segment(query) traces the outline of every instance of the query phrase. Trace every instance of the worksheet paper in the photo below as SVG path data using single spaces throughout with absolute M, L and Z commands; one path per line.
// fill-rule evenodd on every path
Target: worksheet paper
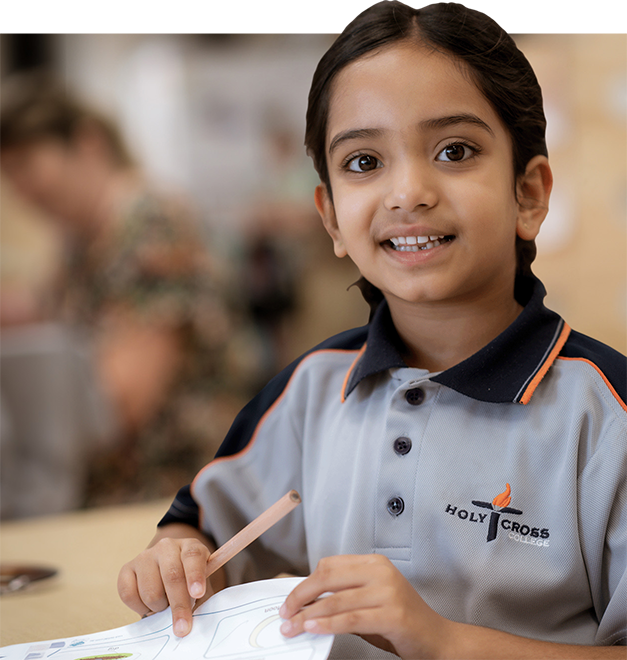
M 325 660 L 329 655 L 333 641 L 333 635 L 314 635 L 307 632 L 289 640 L 278 631 L 282 621 L 278 611 L 285 598 L 302 578 L 280 578 L 249 583 L 228 588 L 216 594 L 194 612 L 192 632 L 187 636 L 180 639 L 173 634 L 170 608 L 124 627 L 85 636 L 9 646 L 0 649 L 0 658 L 8 660 L 33 660 L 41 658 L 54 658 L 58 660 L 171 660 L 198 660 L 202 659 L 221 660 Z

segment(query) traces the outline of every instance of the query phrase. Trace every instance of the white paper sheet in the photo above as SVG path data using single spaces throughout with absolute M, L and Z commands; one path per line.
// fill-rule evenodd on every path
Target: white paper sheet
M 173 634 L 170 608 L 124 627 L 80 637 L 8 646 L 0 649 L 0 658 L 8 660 L 35 660 L 41 658 L 54 658 L 58 660 L 160 660 L 271 660 L 325 660 L 329 655 L 333 641 L 333 635 L 316 635 L 305 633 L 289 640 L 278 631 L 281 623 L 278 611 L 285 598 L 302 578 L 282 578 L 261 581 L 230 587 L 215 595 L 195 611 L 192 632 L 184 638 L 178 638 Z

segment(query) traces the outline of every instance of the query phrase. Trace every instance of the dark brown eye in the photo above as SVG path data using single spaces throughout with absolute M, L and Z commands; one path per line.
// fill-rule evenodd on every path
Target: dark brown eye
M 444 153 L 448 160 L 454 161 L 458 161 L 463 159 L 467 148 L 460 144 L 453 144 L 455 145 L 450 145 L 444 149 Z
M 378 159 L 372 156 L 368 155 L 361 155 L 354 158 L 350 161 L 348 165 L 348 169 L 355 172 L 365 172 L 373 170 L 377 168 L 379 163 Z
M 436 160 L 446 162 L 460 162 L 468 159 L 476 155 L 479 151 L 478 149 L 471 147 L 463 143 L 452 143 L 443 148 L 438 154 Z

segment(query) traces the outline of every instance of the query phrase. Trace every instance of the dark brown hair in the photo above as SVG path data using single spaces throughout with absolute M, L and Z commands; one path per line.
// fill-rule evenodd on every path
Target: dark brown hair
M 0 109 L 0 149 L 16 147 L 51 139 L 58 140 L 69 146 L 77 135 L 77 131 L 86 124 L 96 127 L 102 134 L 109 148 L 114 163 L 119 166 L 133 166 L 133 161 L 116 126 L 106 117 L 76 98 L 55 78 L 48 73 L 35 71 L 13 77 L 2 83 L 2 103 Z
M 548 155 L 545 138 L 546 123 L 540 86 L 531 66 L 514 41 L 500 26 L 485 14 L 456 3 L 437 3 L 417 10 L 395 0 L 384 0 L 364 11 L 348 25 L 321 59 L 314 74 L 309 95 L 305 144 L 322 182 L 326 186 L 332 199 L 325 149 L 328 116 L 333 80 L 343 68 L 367 53 L 404 41 L 409 41 L 442 53 L 463 64 L 477 86 L 502 121 L 510 136 L 513 150 L 514 181 L 524 173 L 528 162 L 536 155 Z M 518 271 L 528 273 L 536 254 L 535 242 L 516 239 Z M 365 297 L 378 293 L 368 290 L 369 283 L 361 281 L 360 286 Z

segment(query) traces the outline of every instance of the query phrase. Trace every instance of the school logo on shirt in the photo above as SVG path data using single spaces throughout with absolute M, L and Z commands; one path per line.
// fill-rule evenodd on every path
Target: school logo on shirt
M 449 503 L 445 508 L 445 512 L 462 520 L 482 524 L 487 522 L 488 528 L 486 542 L 494 541 L 497 537 L 500 528 L 507 531 L 507 539 L 540 547 L 549 547 L 549 529 L 530 526 L 519 520 L 510 518 L 510 516 L 522 516 L 524 511 L 510 506 L 512 500 L 511 493 L 511 486 L 507 482 L 505 491 L 499 494 L 490 502 L 472 499 L 471 504 L 480 509 L 486 509 L 490 511 L 489 518 L 487 513 L 465 509 Z

